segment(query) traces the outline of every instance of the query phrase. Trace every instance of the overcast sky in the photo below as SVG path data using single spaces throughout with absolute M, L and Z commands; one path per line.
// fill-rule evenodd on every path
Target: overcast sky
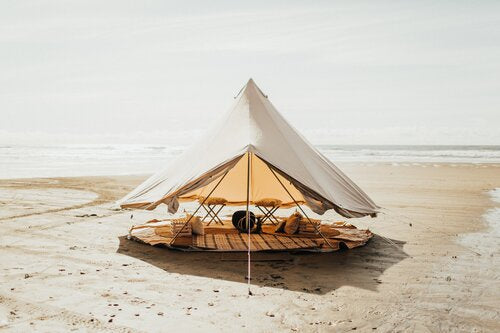
M 190 141 L 231 106 L 234 97 L 251 76 L 285 117 L 315 143 L 348 144 L 500 144 L 500 1 L 241 1 L 181 1 L 174 3 L 163 1 L 0 1 L 0 144 L 133 142 L 165 144 Z

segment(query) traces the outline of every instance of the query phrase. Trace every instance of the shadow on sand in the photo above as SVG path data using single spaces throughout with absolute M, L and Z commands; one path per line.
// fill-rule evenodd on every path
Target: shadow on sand
M 278 288 L 310 293 L 325 294 L 333 291 L 343 286 L 352 286 L 374 291 L 381 282 L 379 278 L 386 269 L 409 257 L 403 250 L 405 242 L 392 240 L 392 244 L 376 234 L 364 247 L 330 253 L 294 253 L 280 252 L 268 253 L 260 252 L 252 253 L 252 284 L 262 286 Z M 169 272 L 246 283 L 247 261 L 247 253 L 187 252 L 177 251 L 148 245 L 129 240 L 122 235 L 117 252 L 143 261 Z

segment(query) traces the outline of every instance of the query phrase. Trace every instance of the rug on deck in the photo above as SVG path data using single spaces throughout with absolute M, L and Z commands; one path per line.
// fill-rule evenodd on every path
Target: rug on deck
M 252 251 L 281 250 L 311 249 L 319 247 L 321 245 L 315 239 L 299 237 L 290 237 L 268 234 L 250 234 L 250 247 Z M 239 234 L 215 234 L 197 235 L 193 237 L 193 246 L 212 250 L 229 251 L 248 251 L 248 234 L 237 233 Z
M 334 251 L 344 248 L 350 249 L 364 245 L 374 235 L 368 230 L 361 230 L 347 223 L 321 224 L 321 232 L 328 240 L 328 245 L 324 238 L 317 234 L 305 233 L 290 235 L 272 232 L 275 226 L 263 226 L 263 233 L 257 234 L 251 234 L 250 251 L 325 251 Z M 248 235 L 243 233 L 239 233 L 236 229 L 224 227 L 205 227 L 205 235 L 180 236 L 171 244 L 173 237 L 171 222 L 167 220 L 153 220 L 143 224 L 133 226 L 129 232 L 129 239 L 155 246 L 163 246 L 198 251 L 247 251 Z

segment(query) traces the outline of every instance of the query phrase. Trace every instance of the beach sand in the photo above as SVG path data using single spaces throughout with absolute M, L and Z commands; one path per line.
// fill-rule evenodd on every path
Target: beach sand
M 491 200 L 488 191 L 500 187 L 500 164 L 364 164 L 340 164 L 341 168 L 379 204 L 388 210 L 378 218 L 349 220 L 359 228 L 370 228 L 376 235 L 366 246 L 348 251 L 325 254 L 257 253 L 253 255 L 251 297 L 247 292 L 245 254 L 187 253 L 152 247 L 127 240 L 126 235 L 131 225 L 141 223 L 151 217 L 165 217 L 163 209 L 153 212 L 115 210 L 111 204 L 143 180 L 144 176 L 96 177 L 0 180 L 0 330 L 23 332 L 32 330 L 50 332 L 77 330 L 86 331 L 166 331 L 170 329 L 197 331 L 235 331 L 264 332 L 281 331 L 322 332 L 354 330 L 368 332 L 408 331 L 431 332 L 463 331 L 500 332 L 500 256 L 497 237 L 492 237 L 483 216 L 499 205 Z M 327 218 L 341 220 L 330 213 Z

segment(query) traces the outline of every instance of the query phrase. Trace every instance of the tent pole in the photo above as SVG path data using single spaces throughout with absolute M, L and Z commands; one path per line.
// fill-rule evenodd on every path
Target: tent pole
M 184 224 L 180 230 L 175 234 L 173 238 L 169 243 L 171 246 L 178 236 L 190 221 L 194 215 L 195 215 L 205 202 L 215 190 L 219 185 L 225 177 L 228 174 L 229 170 L 227 170 L 215 186 L 204 199 L 200 204 L 198 207 L 190 217 Z
M 250 288 L 251 284 L 251 247 L 250 249 L 251 243 L 251 233 L 250 229 L 251 223 L 250 224 L 249 203 L 250 189 L 249 185 L 250 179 L 250 165 L 251 152 L 248 152 L 247 163 L 247 175 L 246 202 L 246 223 L 248 231 L 248 263 L 247 267 L 248 267 L 247 273 L 248 289 L 248 295 L 252 295 Z
M 307 219 L 310 224 L 314 226 L 316 225 L 313 223 L 305 212 L 295 199 L 284 185 L 277 175 L 276 174 L 274 170 L 268 165 L 268 167 L 281 185 L 287 193 Z M 321 236 L 330 247 L 335 250 L 335 249 L 325 236 L 322 233 L 320 229 L 321 229 L 321 224 L 318 229 L 318 231 Z

